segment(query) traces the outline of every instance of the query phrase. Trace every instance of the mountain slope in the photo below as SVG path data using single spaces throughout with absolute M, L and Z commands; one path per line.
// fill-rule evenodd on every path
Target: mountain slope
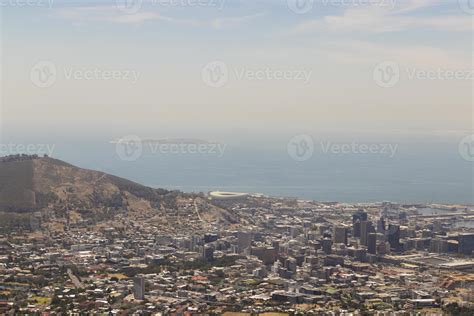
M 12 159 L 0 162 L 0 211 L 15 212 L 34 212 L 54 205 L 84 209 L 95 209 L 104 207 L 115 208 L 129 208 L 131 204 L 140 204 L 148 208 L 161 208 L 165 198 L 170 192 L 165 190 L 149 188 L 127 180 L 100 172 L 79 168 L 52 158 L 24 157 L 20 159 Z
M 153 214 L 168 220 L 175 214 L 190 214 L 204 224 L 214 222 L 224 225 L 240 221 L 231 212 L 213 204 L 201 194 L 189 194 L 161 189 L 150 188 L 131 181 L 101 172 L 79 168 L 59 160 L 46 157 L 42 158 L 34 156 L 8 156 L 0 159 L 0 232 L 16 231 L 31 228 L 35 230 L 39 227 L 36 221 L 61 223 L 63 225 L 70 220 L 75 223 L 82 221 L 94 223 L 114 218 L 118 214 Z
M 33 185 L 33 160 L 21 160 L 19 161 L 0 162 L 0 210 L 11 211 L 25 211 L 34 209 L 35 205 L 35 197 Z

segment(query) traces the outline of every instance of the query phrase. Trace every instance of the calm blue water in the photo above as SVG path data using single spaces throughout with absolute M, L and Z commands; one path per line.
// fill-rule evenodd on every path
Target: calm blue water
M 463 160 L 458 153 L 457 144 L 430 144 L 424 143 L 400 145 L 395 156 L 349 154 L 345 155 L 324 154 L 317 143 L 314 155 L 306 162 L 297 162 L 287 154 L 286 141 L 281 143 L 244 145 L 240 144 L 228 145 L 223 158 L 216 155 L 195 155 L 152 154 L 147 152 L 136 162 L 124 162 L 117 157 L 114 145 L 105 143 L 71 144 L 57 145 L 55 156 L 82 167 L 99 170 L 130 179 L 149 186 L 183 190 L 187 192 L 206 192 L 212 190 L 220 190 L 262 193 L 275 196 L 288 196 L 327 201 L 356 202 L 370 202 L 386 200 L 405 203 L 455 203 L 474 204 L 473 193 L 473 164 Z

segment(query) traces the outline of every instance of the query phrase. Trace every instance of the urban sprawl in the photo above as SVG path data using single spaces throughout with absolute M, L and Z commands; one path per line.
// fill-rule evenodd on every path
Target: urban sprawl
M 387 202 L 380 203 L 350 204 L 275 198 L 258 195 L 210 193 L 202 196 L 230 212 L 239 220 L 235 223 L 207 219 L 200 214 L 194 198 L 183 199 L 174 211 L 121 213 L 110 220 L 96 222 L 67 220 L 60 230 L 32 218 L 33 232 L 17 232 L 0 236 L 0 314 L 30 314 L 57 315 L 61 314 L 148 315 L 348 315 L 474 315 L 474 211 L 469 207 L 448 205 L 403 205 Z

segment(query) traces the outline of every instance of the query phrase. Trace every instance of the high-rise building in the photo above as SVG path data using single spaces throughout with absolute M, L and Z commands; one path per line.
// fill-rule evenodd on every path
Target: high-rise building
M 361 209 L 360 208 L 357 212 L 352 215 L 353 224 L 354 223 L 358 220 L 362 222 L 363 221 L 367 221 L 368 217 L 368 213 Z
M 239 252 L 242 252 L 251 246 L 252 240 L 252 233 L 250 232 L 238 232 L 236 233 L 237 241 L 237 248 Z
M 202 240 L 200 236 L 194 235 L 193 234 L 191 242 L 191 246 L 190 247 L 192 251 L 193 249 L 193 251 L 198 249 L 198 245 L 201 244 L 201 240 Z
M 368 245 L 368 237 L 369 233 L 371 233 L 375 232 L 375 229 L 371 221 L 363 221 L 359 224 L 361 224 L 360 235 L 360 244 L 366 246 Z
M 352 215 L 353 231 L 353 237 L 358 238 L 360 238 L 360 223 L 363 221 L 367 221 L 368 217 L 367 213 L 364 210 L 360 209 L 357 212 Z
M 343 226 L 334 226 L 333 233 L 333 239 L 334 243 L 339 243 L 347 245 L 347 228 Z
M 353 223 L 353 237 L 356 238 L 360 238 L 360 222 L 358 219 L 357 221 Z
M 368 253 L 371 254 L 376 254 L 376 245 L 377 237 L 376 233 L 369 233 L 368 236 L 368 241 L 367 239 L 368 246 L 367 244 L 368 249 Z
M 332 240 L 328 238 L 324 238 L 321 242 L 322 250 L 327 254 L 331 254 L 332 250 Z
M 473 232 L 468 234 L 460 234 L 458 238 L 459 245 L 458 248 L 459 253 L 465 254 L 469 255 L 473 253 L 474 249 L 474 236 Z
M 250 254 L 255 256 L 261 260 L 262 260 L 264 264 L 268 265 L 269 264 L 273 264 L 277 259 L 278 252 L 277 252 L 275 248 L 271 247 L 265 247 L 259 246 L 261 247 L 251 247 L 250 250 L 251 248 Z
M 384 217 L 380 217 L 380 218 L 377 223 L 377 232 L 382 233 L 384 233 L 386 229 L 386 226 Z
M 295 258 L 290 257 L 285 260 L 285 267 L 287 270 L 293 272 L 291 273 L 296 273 L 297 267 L 297 262 Z
M 273 240 L 272 242 L 272 246 L 276 251 L 278 254 L 279 250 L 279 240 Z
M 448 252 L 448 242 L 446 239 L 438 238 L 434 238 L 430 240 L 430 246 L 429 251 L 435 253 L 444 253 Z
M 214 248 L 212 246 L 206 245 L 202 247 L 202 257 L 205 261 L 206 260 L 210 261 L 214 259 L 213 254 L 214 256 Z
M 141 276 L 136 276 L 133 280 L 133 290 L 134 298 L 137 300 L 144 300 L 145 288 L 145 281 L 143 277 Z
M 400 227 L 401 226 L 397 225 L 390 224 L 388 228 L 388 241 L 390 245 L 391 250 L 395 251 L 399 251 L 401 250 L 400 237 Z

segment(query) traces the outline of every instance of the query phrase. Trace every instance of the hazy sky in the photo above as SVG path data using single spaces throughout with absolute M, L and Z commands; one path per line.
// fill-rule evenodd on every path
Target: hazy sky
M 120 0 L 84 1 L 56 0 L 0 0 L 2 46 L 2 128 L 5 139 L 23 134 L 52 141 L 61 137 L 117 137 L 124 135 L 218 138 L 229 137 L 263 139 L 300 132 L 343 133 L 401 136 L 427 135 L 457 139 L 472 132 L 472 68 L 473 16 L 467 1 L 409 0 L 307 0 L 225 0 L 131 0 L 126 7 Z M 54 79 L 43 79 L 52 71 L 49 67 L 55 68 Z M 41 71 L 43 80 L 38 82 Z

